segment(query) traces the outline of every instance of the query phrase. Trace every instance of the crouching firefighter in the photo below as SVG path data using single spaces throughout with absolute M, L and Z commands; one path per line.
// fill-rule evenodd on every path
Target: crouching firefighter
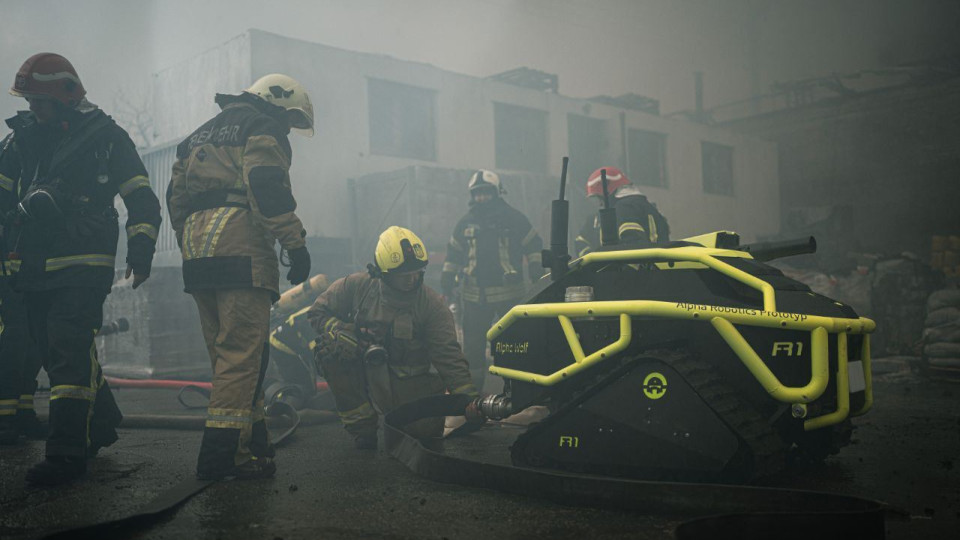
M 128 211 L 126 277 L 132 276 L 135 289 L 149 277 L 160 218 L 159 204 L 134 145 L 127 133 L 84 97 L 86 93 L 74 67 L 61 55 L 42 53 L 29 58 L 20 69 L 10 93 L 27 99 L 31 108 L 6 121 L 14 133 L 2 155 L 4 183 L 12 183 L 11 192 L 17 194 L 17 212 L 11 218 L 9 202 L 4 208 L 7 224 L 17 233 L 6 259 L 20 261 L 13 288 L 22 292 L 29 330 L 51 382 L 49 426 L 45 460 L 29 470 L 26 478 L 29 483 L 45 485 L 61 484 L 86 473 L 87 459 L 118 439 L 115 429 L 122 417 L 98 365 L 94 336 L 102 324 L 102 306 L 112 286 L 119 231 L 114 199 L 119 193 Z
M 319 296 L 308 314 L 312 326 L 319 334 L 316 360 L 334 396 L 339 415 L 346 430 L 353 435 L 358 449 L 375 449 L 377 445 L 378 414 L 385 414 L 399 406 L 423 397 L 449 392 L 477 396 L 477 391 L 472 382 L 467 364 L 456 338 L 453 316 L 438 293 L 423 284 L 423 273 L 429 259 L 424 245 L 414 232 L 394 225 L 381 234 L 375 253 L 375 264 L 368 265 L 368 272 L 359 272 L 338 280 Z M 443 428 L 443 417 L 420 420 L 407 428 L 416 437 L 441 436 Z
M 262 385 L 267 367 L 270 306 L 279 296 L 279 267 L 274 247 L 276 242 L 289 254 L 290 269 L 286 277 L 292 285 L 301 283 L 309 276 L 310 258 L 305 245 L 305 230 L 297 215 L 288 172 L 292 156 L 287 134 L 292 128 L 313 134 L 313 110 L 308 94 L 298 82 L 285 75 L 274 74 L 263 77 L 239 95 L 218 94 L 214 100 L 223 110 L 179 144 L 167 196 L 171 223 L 182 251 L 184 287 L 196 302 L 212 368 L 213 386 L 196 471 L 199 479 L 270 477 L 276 470 L 264 418 Z

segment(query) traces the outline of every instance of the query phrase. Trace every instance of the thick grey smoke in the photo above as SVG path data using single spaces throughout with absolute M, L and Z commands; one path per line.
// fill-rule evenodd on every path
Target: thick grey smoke
M 214 0 L 210 1 L 164 0 L 129 2 L 120 0 L 51 1 L 1 0 L 0 7 L 5 30 L 0 35 L 0 83 L 5 89 L 22 60 L 37 51 L 62 52 L 77 65 L 93 100 L 110 110 L 118 90 L 135 101 L 153 73 L 184 61 L 251 28 L 348 49 L 389 55 L 481 77 L 524 65 L 559 75 L 561 93 L 573 96 L 614 95 L 632 92 L 659 99 L 665 112 L 693 107 L 693 71 L 705 72 L 707 107 L 765 92 L 773 82 L 899 64 L 960 53 L 960 40 L 955 31 L 960 20 L 960 4 L 952 1 L 874 0 L 782 2 L 767 0 L 673 2 L 668 0 L 422 0 L 288 1 Z M 9 112 L 24 104 L 2 92 L 0 108 Z

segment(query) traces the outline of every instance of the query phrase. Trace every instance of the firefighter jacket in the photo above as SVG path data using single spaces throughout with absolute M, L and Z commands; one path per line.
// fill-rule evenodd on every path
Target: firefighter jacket
M 615 198 L 613 205 L 617 213 L 618 231 L 621 242 L 628 243 L 641 248 L 669 243 L 669 227 L 667 221 L 652 203 L 642 194 L 636 192 L 625 196 Z M 602 246 L 599 215 L 595 215 L 586 221 L 575 240 L 575 248 L 579 258 Z
M 137 275 L 149 275 L 161 218 L 159 202 L 150 185 L 145 168 L 129 135 L 97 107 L 85 101 L 83 111 L 71 109 L 64 120 L 53 125 L 38 124 L 33 113 L 21 112 L 6 121 L 13 132 L 0 146 L 0 211 L 5 216 L 4 239 L 14 267 L 20 258 L 17 287 L 22 290 L 47 290 L 68 286 L 91 287 L 109 291 L 113 282 L 119 232 L 118 213 L 112 204 L 119 193 L 126 208 L 127 263 Z M 17 204 L 37 190 L 44 190 L 56 203 L 57 211 L 34 213 L 31 217 L 16 216 Z
M 377 336 L 376 341 L 387 349 L 388 355 L 387 363 L 391 376 L 402 379 L 424 375 L 435 369 L 447 390 L 453 393 L 476 394 L 468 367 L 457 339 L 453 317 L 440 295 L 425 285 L 409 292 L 402 292 L 392 289 L 381 280 L 372 278 L 368 273 L 359 272 L 337 280 L 319 296 L 307 315 L 313 328 L 322 335 L 331 328 L 350 324 L 357 328 L 366 329 Z M 360 340 L 360 348 L 370 345 Z M 346 361 L 360 361 L 358 357 Z
M 282 117 L 283 109 L 248 94 L 236 96 L 218 94 L 215 101 L 223 110 L 179 144 L 171 181 L 166 194 L 171 223 L 182 251 L 185 292 L 221 288 L 264 288 L 272 292 L 274 301 L 279 298 L 279 268 L 274 246 L 277 240 L 286 251 L 303 247 L 305 232 L 301 222 L 294 212 L 296 203 L 293 197 L 288 173 L 292 158 L 287 126 Z
M 542 240 L 525 216 L 501 198 L 497 197 L 485 203 L 472 205 L 467 214 L 458 222 L 448 243 L 442 278 L 444 294 L 451 295 L 455 275 L 462 274 L 462 300 L 471 302 L 490 303 L 517 301 L 525 295 L 526 290 L 522 273 L 523 257 L 527 259 L 529 277 L 532 282 L 544 274 L 541 265 Z

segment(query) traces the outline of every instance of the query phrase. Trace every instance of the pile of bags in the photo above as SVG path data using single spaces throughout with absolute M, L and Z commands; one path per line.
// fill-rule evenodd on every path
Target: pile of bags
M 960 379 L 960 289 L 954 288 L 949 288 L 936 291 L 930 295 L 927 301 L 927 313 L 924 325 L 923 336 L 923 365 L 930 371 L 931 375 L 939 375 L 954 379 Z

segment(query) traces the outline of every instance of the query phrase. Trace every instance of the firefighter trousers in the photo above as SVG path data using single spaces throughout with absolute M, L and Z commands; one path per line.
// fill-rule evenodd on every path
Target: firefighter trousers
M 41 366 L 39 354 L 31 339 L 22 294 L 14 291 L 10 283 L 11 277 L 0 277 L 0 430 L 13 428 L 17 421 L 28 415 L 35 415 L 33 402 L 37 384 L 36 379 Z
M 122 415 L 104 378 L 98 361 L 94 337 L 102 325 L 102 307 L 108 291 L 87 287 L 64 287 L 51 290 L 25 292 L 24 297 L 30 332 L 50 380 L 49 432 L 46 445 L 46 456 L 51 457 L 88 457 L 88 448 L 94 451 L 115 441 L 117 436 L 115 429 L 121 422 Z
M 482 391 L 485 377 L 488 369 L 487 356 L 488 343 L 486 337 L 487 332 L 497 318 L 501 317 L 509 311 L 517 302 L 512 300 L 507 302 L 483 303 L 462 301 L 463 350 L 470 367 L 471 374 L 474 384 L 478 390 Z
M 338 414 L 345 429 L 352 435 L 371 435 L 377 432 L 379 415 L 387 413 L 399 406 L 424 397 L 442 394 L 444 390 L 443 383 L 437 375 L 429 373 L 401 378 L 396 376 L 386 364 L 367 366 L 360 360 L 346 360 L 325 356 L 319 358 L 322 374 L 334 396 Z M 407 432 L 418 438 L 442 436 L 444 418 L 440 417 L 420 420 L 407 427 Z
M 269 358 L 269 348 L 266 344 L 269 333 L 270 291 L 253 287 L 233 289 L 211 289 L 192 292 L 198 308 L 202 329 L 212 367 L 213 385 L 197 467 L 198 475 L 216 475 L 230 471 L 255 457 L 273 457 L 273 451 L 269 443 L 263 411 L 263 381 Z

